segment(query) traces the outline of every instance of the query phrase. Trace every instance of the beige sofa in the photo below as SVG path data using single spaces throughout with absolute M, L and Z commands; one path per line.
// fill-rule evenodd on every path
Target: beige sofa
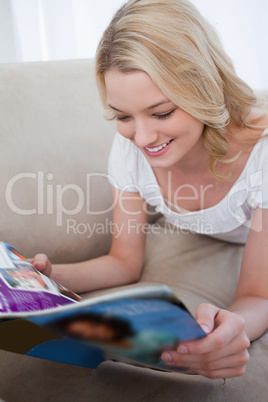
M 95 257 L 109 251 L 111 237 L 112 200 L 106 173 L 109 150 L 115 130 L 114 123 L 105 121 L 95 84 L 93 60 L 70 61 L 5 65 L 0 65 L 0 121 L 1 149 L 0 167 L 1 240 L 14 244 L 25 256 L 32 256 L 38 252 L 45 252 L 53 262 L 71 262 Z M 267 401 L 268 355 L 268 333 L 254 343 L 250 349 L 251 357 L 246 374 L 240 378 L 228 379 L 224 386 L 222 380 L 211 380 L 198 376 L 164 373 L 113 362 L 104 362 L 95 370 L 52 362 L 5 351 L 0 351 L 0 398 L 8 402 L 27 401 L 167 401 L 171 400 L 192 401 Z M 238 245 L 232 245 L 203 236 L 179 233 L 166 225 L 162 217 L 152 216 L 151 221 L 155 228 L 148 235 L 142 282 L 157 283 L 166 283 L 174 289 L 193 313 L 200 301 L 208 301 L 226 308 L 232 300 L 235 290 L 243 248 Z

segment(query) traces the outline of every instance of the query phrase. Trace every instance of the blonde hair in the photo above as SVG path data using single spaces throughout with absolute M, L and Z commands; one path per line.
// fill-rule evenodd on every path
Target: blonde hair
M 130 0 L 118 10 L 111 22 L 105 31 L 97 49 L 96 58 L 96 76 L 100 94 L 104 107 L 108 110 L 104 75 L 109 69 L 114 68 L 122 72 L 128 72 L 134 70 L 140 70 L 146 72 L 161 90 L 173 103 L 204 123 L 203 139 L 205 147 L 209 154 L 209 168 L 213 175 L 219 178 L 225 178 L 216 172 L 215 167 L 217 161 L 225 161 L 229 148 L 226 136 L 226 126 L 231 122 L 240 127 L 251 127 L 251 123 L 247 121 L 247 117 L 252 107 L 257 104 L 257 99 L 251 88 L 236 75 L 232 62 L 223 49 L 218 37 L 211 25 L 188 0 Z

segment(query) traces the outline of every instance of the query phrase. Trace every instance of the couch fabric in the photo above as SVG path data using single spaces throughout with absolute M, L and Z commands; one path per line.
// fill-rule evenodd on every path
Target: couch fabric
M 115 129 L 114 123 L 105 121 L 95 85 L 93 60 L 0 65 L 0 133 L 1 137 L 0 180 L 0 222 L 1 240 L 11 243 L 26 256 L 32 256 L 38 252 L 45 252 L 53 262 L 66 262 L 79 261 L 106 253 L 109 249 L 111 238 L 108 227 L 112 216 L 112 202 L 108 181 L 105 176 L 109 151 Z M 203 377 L 160 372 L 112 362 L 104 362 L 95 370 L 48 361 L 0 350 L 0 398 L 9 402 L 32 401 L 163 401 L 170 400 L 193 401 L 267 401 L 268 355 L 268 333 L 250 346 L 250 361 L 245 375 L 241 378 L 227 379 L 225 386 L 222 380 L 209 380 Z M 167 283 L 185 303 L 193 314 L 199 302 L 209 302 L 227 308 L 234 296 L 243 250 L 241 245 L 231 244 L 200 235 L 183 233 L 167 224 L 163 217 L 152 217 L 153 228 L 147 236 L 146 252 L 141 283 Z M 83 296 L 91 297 L 99 293 L 116 290 L 115 289 L 88 293 Z

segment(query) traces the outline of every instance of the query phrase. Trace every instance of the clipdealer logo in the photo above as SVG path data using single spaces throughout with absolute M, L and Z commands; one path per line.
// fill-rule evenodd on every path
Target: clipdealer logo
M 5 192 L 6 201 L 9 208 L 15 213 L 22 216 L 41 215 L 45 214 L 50 215 L 56 214 L 56 226 L 62 226 L 64 215 L 69 216 L 73 216 L 79 213 L 85 208 L 87 214 L 95 215 L 104 214 L 112 211 L 116 200 L 104 210 L 93 211 L 92 209 L 90 193 L 91 193 L 92 181 L 95 178 L 109 179 L 113 183 L 113 178 L 106 174 L 102 173 L 90 173 L 86 174 L 85 190 L 76 184 L 69 184 L 63 185 L 53 183 L 54 175 L 51 173 L 46 174 L 40 170 L 37 173 L 27 172 L 17 174 L 12 177 L 7 184 Z M 37 198 L 35 205 L 27 209 L 19 205 L 19 198 L 14 196 L 19 192 L 18 187 L 26 182 L 24 181 L 28 181 L 27 185 L 31 187 L 31 191 L 35 191 Z M 71 194 L 75 204 L 70 208 L 66 208 L 66 200 Z
M 85 176 L 85 186 L 81 187 L 73 183 L 63 185 L 54 183 L 54 175 L 50 173 L 45 174 L 42 170 L 35 173 L 31 172 L 19 173 L 13 176 L 8 182 L 6 186 L 5 193 L 7 205 L 14 213 L 24 216 L 37 215 L 55 215 L 56 225 L 62 227 L 64 217 L 77 215 L 84 209 L 87 215 L 103 215 L 111 212 L 118 203 L 120 209 L 131 217 L 143 212 L 139 209 L 130 211 L 126 209 L 128 205 L 127 201 L 132 198 L 133 184 L 126 185 L 119 191 L 117 181 L 111 176 L 105 173 L 87 173 Z M 263 173 L 261 170 L 251 174 L 247 179 L 239 180 L 231 189 L 226 197 L 229 214 L 235 221 L 255 231 L 262 231 L 262 221 L 261 210 L 263 195 Z M 148 204 L 161 206 L 166 208 L 163 197 L 157 183 L 149 183 L 146 189 L 142 189 L 137 185 L 135 185 L 135 193 L 140 193 L 141 198 L 144 198 L 143 209 L 146 213 L 153 215 L 157 213 L 157 209 L 153 211 L 148 211 Z M 205 205 L 205 195 L 212 185 L 204 187 L 201 184 L 199 189 L 193 186 L 183 184 L 177 188 L 175 193 L 178 204 L 182 200 L 201 200 L 201 205 Z M 114 200 L 107 200 L 105 208 L 101 205 L 102 210 L 93 210 L 93 206 L 91 201 L 93 193 L 101 186 L 101 180 L 106 186 L 108 181 L 113 185 L 116 190 Z M 20 202 L 19 191 L 21 191 L 22 186 L 29 187 L 32 195 L 34 193 L 33 204 L 24 208 Z M 68 230 L 73 230 L 76 223 L 74 220 L 68 220 Z M 257 220 L 251 219 L 256 208 L 260 209 Z M 246 201 L 247 209 L 240 205 L 243 197 Z M 213 232 L 212 227 L 202 229 L 202 232 Z M 149 192 L 150 196 L 145 197 L 143 190 Z M 181 195 L 186 188 L 187 192 L 187 197 Z M 93 192 L 94 178 L 98 183 L 96 188 L 96 182 Z M 200 213 L 204 215 L 205 211 L 201 209 Z M 121 232 L 117 227 L 115 232 Z M 211 226 L 214 222 L 208 222 Z M 188 230 L 194 230 L 187 226 Z M 168 185 L 169 192 L 171 187 Z M 27 199 L 31 200 L 30 195 Z M 180 223 L 179 227 L 183 228 Z M 71 202 L 67 202 L 68 198 Z

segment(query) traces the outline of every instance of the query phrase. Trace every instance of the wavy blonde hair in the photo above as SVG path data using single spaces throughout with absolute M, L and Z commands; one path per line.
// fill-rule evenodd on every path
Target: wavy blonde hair
M 103 105 L 108 110 L 106 90 L 104 76 L 109 69 L 114 68 L 122 72 L 141 70 L 148 74 L 168 99 L 191 115 L 205 124 L 203 135 L 204 145 L 209 154 L 209 168 L 213 175 L 221 179 L 226 177 L 216 172 L 215 166 L 218 161 L 228 162 L 234 160 L 226 158 L 229 148 L 226 136 L 226 126 L 231 122 L 241 128 L 252 127 L 253 123 L 247 122 L 247 117 L 250 111 L 257 103 L 257 99 L 251 88 L 236 75 L 232 62 L 223 49 L 218 37 L 211 25 L 188 0 L 130 0 L 118 10 L 111 22 L 105 31 L 99 44 L 96 55 L 96 77 Z

